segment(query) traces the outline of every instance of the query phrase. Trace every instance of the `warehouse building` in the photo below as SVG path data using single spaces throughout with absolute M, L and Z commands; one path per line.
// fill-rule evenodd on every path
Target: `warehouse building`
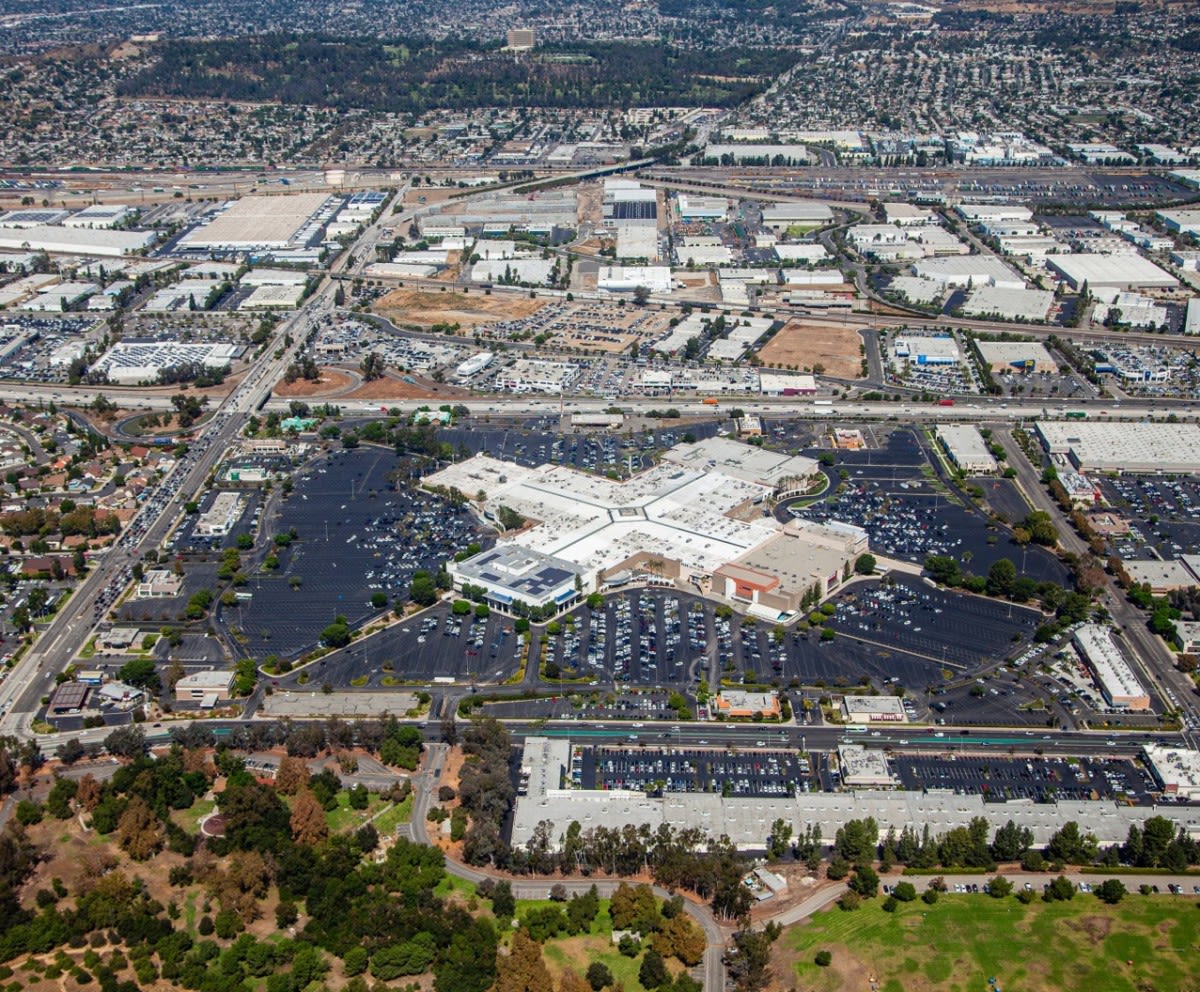
M 162 369 L 193 365 L 212 368 L 222 368 L 229 365 L 243 353 L 243 346 L 234 344 L 175 342 L 130 342 L 122 341 L 113 345 L 93 367 L 93 371 L 102 372 L 113 382 L 127 384 L 156 381 Z
M 957 425 L 941 424 L 936 426 L 936 435 L 947 456 L 960 471 L 968 475 L 992 474 L 997 470 L 997 464 L 978 429 L 972 425 Z
M 1108 704 L 1114 708 L 1141 711 L 1150 710 L 1150 697 L 1137 678 L 1130 665 L 1111 636 L 1108 628 L 1098 624 L 1085 624 L 1076 630 L 1073 641 L 1083 660 L 1090 670 L 1097 685 Z
M 151 231 L 99 230 L 84 228 L 69 228 L 58 226 L 35 226 L 22 228 L 0 228 L 0 249 L 40 252 L 51 254 L 68 254 L 119 257 L 142 251 L 155 243 L 156 235 Z
M 112 205 L 94 204 L 62 220 L 62 224 L 67 227 L 78 228 L 111 229 L 124 222 L 134 212 L 129 206 L 113 204 Z
M 1003 288 L 995 286 L 983 286 L 973 290 L 962 308 L 965 315 L 987 318 L 994 318 L 1024 322 L 1045 322 L 1054 303 L 1054 293 L 1044 290 Z
M 13 228 L 17 229 L 59 225 L 70 215 L 66 210 L 39 208 L 13 210 L 0 214 L 0 228 Z
M 1061 422 L 1038 421 L 1036 430 L 1044 448 L 1049 454 L 1065 456 L 1079 471 L 1103 471 L 1152 474 L 1167 473 L 1200 474 L 1200 425 L 1188 423 L 1144 422 L 1135 423 Z
M 965 287 L 978 287 L 989 286 L 1005 289 L 1025 289 L 1025 280 L 997 257 L 984 255 L 958 256 L 928 258 L 913 262 L 911 269 L 913 275 L 936 282 L 944 286 Z
M 635 267 L 615 266 L 600 267 L 597 278 L 597 288 L 602 291 L 613 293 L 633 292 L 640 288 L 644 288 L 657 295 L 669 294 L 672 288 L 671 269 L 665 266 L 639 266 Z
M 1027 373 L 1045 373 L 1056 374 L 1058 370 L 1057 364 L 1043 344 L 1038 342 L 994 341 L 976 340 L 976 346 L 983 360 L 994 374 L 1016 371 Z
M 1200 297 L 1193 297 L 1188 301 L 1183 329 L 1183 333 L 1189 335 L 1200 335 Z
M 853 724 L 890 723 L 906 723 L 907 719 L 901 698 L 889 695 L 847 695 L 842 698 L 841 709 L 843 721 Z
M 1046 265 L 1050 272 L 1063 280 L 1075 291 L 1079 291 L 1086 281 L 1090 291 L 1109 289 L 1122 291 L 1143 288 L 1156 288 L 1173 289 L 1179 284 L 1175 278 L 1144 257 L 1136 254 L 1105 255 L 1076 253 L 1046 256 Z
M 729 202 L 726 198 L 702 196 L 692 194 L 680 193 L 677 198 L 677 202 L 680 219 L 686 222 L 707 221 L 724 221 L 727 215 Z
M 827 204 L 809 201 L 776 202 L 763 208 L 762 215 L 763 225 L 777 232 L 785 232 L 791 230 L 806 231 L 831 223 L 833 219 L 833 212 Z
M 563 788 L 570 777 L 572 742 L 565 738 L 527 737 L 520 769 L 526 788 L 515 804 L 511 840 L 513 847 L 525 847 L 544 821 L 550 824 L 551 845 L 558 843 L 573 821 L 586 830 L 602 825 L 627 824 L 636 828 L 644 824 L 652 831 L 666 822 L 677 828 L 698 827 L 710 840 L 726 836 L 741 851 L 764 851 L 775 819 L 782 819 L 798 832 L 809 826 L 818 827 L 829 842 L 849 819 L 874 818 L 882 841 L 890 829 L 898 835 L 907 827 L 919 833 L 927 826 L 933 836 L 968 826 L 976 816 L 987 821 L 989 835 L 1009 821 L 1032 832 L 1034 845 L 1043 847 L 1066 822 L 1074 821 L 1082 832 L 1093 834 L 1102 847 L 1126 842 L 1131 825 L 1143 825 L 1150 817 L 1164 816 L 1190 836 L 1200 836 L 1200 808 L 1175 804 L 1132 806 L 1110 801 L 1060 800 L 1043 803 L 997 800 L 995 795 L 959 794 L 946 790 L 914 791 L 863 789 L 839 792 L 804 792 L 785 796 L 723 797 L 720 792 L 700 793 L 669 792 L 661 796 L 648 796 L 644 791 Z
M 178 242 L 182 250 L 248 252 L 307 247 L 316 241 L 328 216 L 319 221 L 321 213 L 330 213 L 339 201 L 323 193 L 304 193 L 284 196 L 250 195 L 231 202 L 212 219 L 188 232 Z
M 1033 213 L 1029 208 L 1015 204 L 984 204 L 964 203 L 955 207 L 955 211 L 970 224 L 1005 221 L 1026 222 L 1032 221 Z

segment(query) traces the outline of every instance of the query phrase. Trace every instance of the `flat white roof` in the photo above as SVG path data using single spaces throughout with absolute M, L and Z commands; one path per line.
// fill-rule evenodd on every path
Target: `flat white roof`
M 963 308 L 964 312 L 971 315 L 989 316 L 994 314 L 1009 319 L 1021 319 L 1040 322 L 1045 320 L 1054 302 L 1054 294 L 1049 291 L 1033 289 L 1019 289 L 991 286 L 984 286 L 972 291 Z
M 1051 269 L 1059 272 L 1077 288 L 1086 280 L 1091 289 L 1107 287 L 1123 288 L 1132 287 L 1171 288 L 1179 285 L 1175 278 L 1144 257 L 1133 253 L 1117 255 L 1087 254 L 1077 253 L 1047 256 L 1046 262 Z
M 1038 342 L 994 341 L 984 341 L 976 339 L 976 345 L 984 360 L 992 364 L 1015 365 L 1019 363 L 1031 361 L 1035 362 L 1039 370 L 1056 369 L 1057 364 L 1043 344 Z
M 1085 656 L 1104 692 L 1115 706 L 1124 702 L 1146 697 L 1147 693 L 1111 636 L 1108 628 L 1095 624 L 1086 624 L 1077 629 L 1074 636 L 1076 643 Z
M 250 195 L 230 203 L 227 208 L 208 223 L 186 234 L 180 241 L 180 246 L 186 248 L 224 248 L 287 247 L 316 213 L 328 202 L 329 196 L 324 193 L 301 193 L 283 196 Z
M 1200 425 L 1189 423 L 1150 423 L 1058 422 L 1038 421 L 1037 430 L 1051 452 L 1069 453 L 1079 468 L 1086 470 L 1144 472 L 1161 472 L 1200 473 Z

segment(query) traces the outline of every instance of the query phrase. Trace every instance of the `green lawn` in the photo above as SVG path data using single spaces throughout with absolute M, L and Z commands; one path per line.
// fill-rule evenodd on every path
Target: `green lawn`
M 795 955 L 795 974 L 799 987 L 816 992 L 861 989 L 869 976 L 878 980 L 882 992 L 972 992 L 986 989 L 993 976 L 1002 990 L 1073 992 L 1141 992 L 1148 989 L 1181 990 L 1190 987 L 1200 940 L 1200 908 L 1192 898 L 1131 895 L 1114 908 L 1089 895 L 1078 894 L 1069 902 L 1021 904 L 1014 898 L 996 900 L 980 895 L 945 895 L 932 908 L 919 901 L 901 905 L 895 914 L 882 912 L 878 898 L 853 913 L 832 909 L 788 930 L 780 942 L 782 952 Z M 833 953 L 833 966 L 821 969 L 812 962 L 816 953 L 825 948 Z
M 189 833 L 194 834 L 198 833 L 200 820 L 216 808 L 215 800 L 209 799 L 197 799 L 189 809 L 172 811 L 171 816 L 175 823 Z
M 380 836 L 389 836 L 399 825 L 410 822 L 413 800 L 411 795 L 401 802 L 393 805 L 387 810 L 378 816 L 373 822 Z
M 368 807 L 363 810 L 358 810 L 351 807 L 349 801 L 349 794 L 347 790 L 342 790 L 337 793 L 337 807 L 326 812 L 326 816 L 330 832 L 336 834 L 356 829 L 366 823 L 370 816 L 379 811 L 385 802 L 376 793 L 370 793 Z

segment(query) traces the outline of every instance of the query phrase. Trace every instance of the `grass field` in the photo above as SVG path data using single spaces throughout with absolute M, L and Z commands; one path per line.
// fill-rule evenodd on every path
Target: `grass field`
M 865 989 L 873 978 L 882 992 L 988 992 L 991 977 L 1004 992 L 1184 992 L 1200 988 L 1194 969 L 1200 947 L 1200 907 L 1195 900 L 1168 896 L 1129 896 L 1115 908 L 1104 905 L 1093 896 L 1079 895 L 1069 902 L 1021 904 L 1015 899 L 948 895 L 931 908 L 920 901 L 901 905 L 895 914 L 882 912 L 878 898 L 856 912 L 826 911 L 787 931 L 777 945 L 776 980 L 815 992 Z M 832 952 L 832 966 L 823 968 L 813 964 L 819 950 Z
M 350 806 L 348 790 L 340 790 L 336 796 L 338 804 L 333 810 L 327 811 L 326 817 L 331 833 L 343 833 L 361 826 L 384 806 L 384 801 L 376 793 L 370 793 L 368 807 L 363 810 L 356 810 Z
M 376 818 L 373 822 L 380 836 L 388 836 L 401 824 L 410 822 L 413 800 L 410 796 L 401 802 L 394 804 Z

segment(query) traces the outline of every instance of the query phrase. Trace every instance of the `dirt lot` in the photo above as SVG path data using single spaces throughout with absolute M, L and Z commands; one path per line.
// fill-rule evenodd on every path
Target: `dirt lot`
M 321 368 L 320 379 L 316 381 L 298 379 L 292 383 L 279 382 L 273 390 L 274 395 L 281 398 L 301 398 L 330 395 L 351 387 L 357 378 L 346 372 L 330 368 Z
M 459 324 L 470 327 L 487 322 L 528 317 L 543 307 L 545 302 L 514 293 L 494 293 L 488 296 L 482 291 L 468 293 L 454 292 L 429 292 L 416 289 L 397 289 L 390 292 L 376 303 L 374 311 L 398 324 L 431 325 L 437 323 Z
M 792 321 L 777 333 L 774 338 L 758 351 L 763 364 L 786 368 L 811 369 L 818 365 L 824 368 L 824 374 L 841 378 L 859 378 L 861 363 L 859 351 L 861 340 L 855 329 L 833 324 L 814 323 L 806 321 Z
M 379 400 L 395 400 L 428 399 L 446 402 L 456 398 L 469 396 L 471 391 L 455 386 L 435 383 L 411 376 L 396 377 L 389 374 L 380 379 L 361 384 L 358 388 L 342 395 L 347 399 Z

